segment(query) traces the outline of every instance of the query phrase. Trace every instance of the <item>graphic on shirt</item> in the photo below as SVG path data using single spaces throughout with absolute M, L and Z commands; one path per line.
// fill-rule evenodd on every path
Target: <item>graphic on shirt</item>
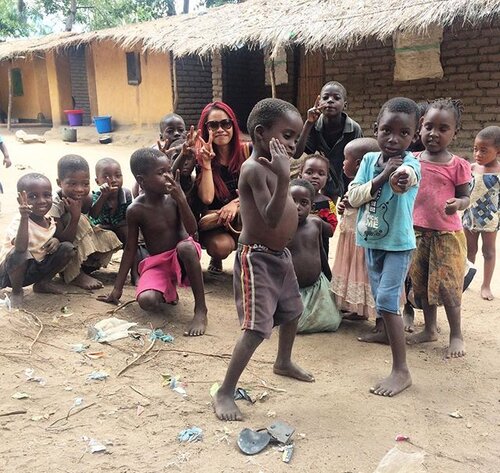
M 389 203 L 394 196 L 393 194 L 387 202 L 379 204 L 382 188 L 379 188 L 374 198 L 365 208 L 361 219 L 358 224 L 358 230 L 365 241 L 371 240 L 371 241 L 384 238 L 389 232 L 390 227 L 387 219 L 386 218 L 386 214 L 389 207 Z

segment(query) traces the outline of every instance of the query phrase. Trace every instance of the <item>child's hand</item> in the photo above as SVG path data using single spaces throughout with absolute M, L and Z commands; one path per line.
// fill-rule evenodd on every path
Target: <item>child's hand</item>
M 122 295 L 122 290 L 119 290 L 115 288 L 109 295 L 101 295 L 97 297 L 97 300 L 103 302 L 118 305 L 121 297 Z
M 290 171 L 290 163 L 289 156 L 284 145 L 280 141 L 275 138 L 271 138 L 270 145 L 271 161 L 264 157 L 259 157 L 258 160 L 261 164 L 269 169 L 279 178 L 284 178 L 289 179 Z
M 226 227 L 232 222 L 238 213 L 239 206 L 237 202 L 231 201 L 220 209 L 217 212 L 219 216 L 218 223 L 223 225 Z
M 167 180 L 166 185 L 166 193 L 172 196 L 172 197 L 176 202 L 185 195 L 180 184 L 180 171 L 178 168 L 175 174 L 175 179 L 174 179 L 168 175 L 166 177 Z
M 195 147 L 197 139 L 198 131 L 195 131 L 194 126 L 191 126 L 189 131 L 186 136 L 186 139 L 182 146 L 182 155 L 186 155 L 192 152 L 195 152 Z
M 21 217 L 28 217 L 32 212 L 32 206 L 28 204 L 26 191 L 21 191 L 23 192 L 18 193 L 18 198 L 17 198 L 19 205 L 19 211 L 21 215 Z
M 337 213 L 342 216 L 346 209 L 351 207 L 348 200 L 347 194 L 345 195 L 344 195 L 342 199 L 337 205 Z
M 4 154 L 3 165 L 7 168 L 9 168 L 10 167 L 12 163 L 9 156 L 7 155 L 6 157 Z
M 319 118 L 322 112 L 322 107 L 319 107 L 320 97 L 318 94 L 314 106 L 307 111 L 307 121 L 311 123 L 315 123 Z
M 107 176 L 106 181 L 108 181 L 100 186 L 101 195 L 106 198 L 110 196 L 111 194 L 116 193 L 119 189 L 119 187 L 115 185 L 114 187 L 110 181 L 109 176 L 108 178 Z
M 396 156 L 388 159 L 387 163 L 386 161 L 384 172 L 386 176 L 390 176 L 399 167 L 403 164 L 403 158 L 400 156 Z
M 451 198 L 446 201 L 445 209 L 444 209 L 446 214 L 448 215 L 452 215 L 456 213 L 459 209 L 460 204 L 460 200 L 456 198 Z
M 199 145 L 198 153 L 201 159 L 205 163 L 211 163 L 215 156 L 212 145 L 213 141 L 213 131 L 209 129 L 209 138 L 207 142 L 204 141 L 202 137 L 201 130 L 199 130 L 195 138 Z
M 60 241 L 57 238 L 53 237 L 47 241 L 42 247 L 48 254 L 52 254 L 56 252 L 60 245 Z
M 81 214 L 81 202 L 77 200 L 73 199 L 69 197 L 63 197 L 62 199 L 64 203 L 66 209 L 70 214 L 73 219 L 79 219 Z
M 402 170 L 403 171 L 398 171 L 393 173 L 390 179 L 390 183 L 392 188 L 398 193 L 403 193 L 407 191 L 409 184 L 409 175 L 406 171 Z
M 158 140 L 157 143 L 158 149 L 164 154 L 168 156 L 167 152 L 172 142 L 170 138 L 167 138 L 167 139 L 163 145 L 162 146 L 161 140 Z

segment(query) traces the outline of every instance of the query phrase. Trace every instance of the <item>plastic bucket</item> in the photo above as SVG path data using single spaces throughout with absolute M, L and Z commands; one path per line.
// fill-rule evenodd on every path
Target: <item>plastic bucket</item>
M 68 142 L 76 142 L 77 140 L 77 131 L 75 128 L 71 128 L 65 127 L 62 132 L 62 137 L 63 141 Z
M 108 133 L 112 131 L 111 122 L 111 116 L 99 116 L 97 117 L 93 117 L 94 123 L 96 127 L 98 133 L 102 134 L 103 133 Z
M 64 112 L 67 116 L 68 120 L 70 126 L 82 126 L 84 110 L 64 110 Z

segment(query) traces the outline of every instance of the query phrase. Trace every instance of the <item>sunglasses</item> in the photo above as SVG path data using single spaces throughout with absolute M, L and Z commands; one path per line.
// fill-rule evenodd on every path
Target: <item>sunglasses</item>
M 228 130 L 232 128 L 233 126 L 233 121 L 230 119 L 224 119 L 220 121 L 213 120 L 209 121 L 206 122 L 206 124 L 207 128 L 213 131 L 217 131 L 220 127 L 224 130 Z

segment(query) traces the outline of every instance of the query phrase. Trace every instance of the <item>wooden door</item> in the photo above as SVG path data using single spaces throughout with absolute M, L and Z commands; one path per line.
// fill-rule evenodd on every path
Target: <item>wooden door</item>
M 308 109 L 312 107 L 325 81 L 324 62 L 324 57 L 322 51 L 311 52 L 305 53 L 303 48 L 301 48 L 299 70 L 299 72 L 297 106 L 300 112 L 305 116 Z

